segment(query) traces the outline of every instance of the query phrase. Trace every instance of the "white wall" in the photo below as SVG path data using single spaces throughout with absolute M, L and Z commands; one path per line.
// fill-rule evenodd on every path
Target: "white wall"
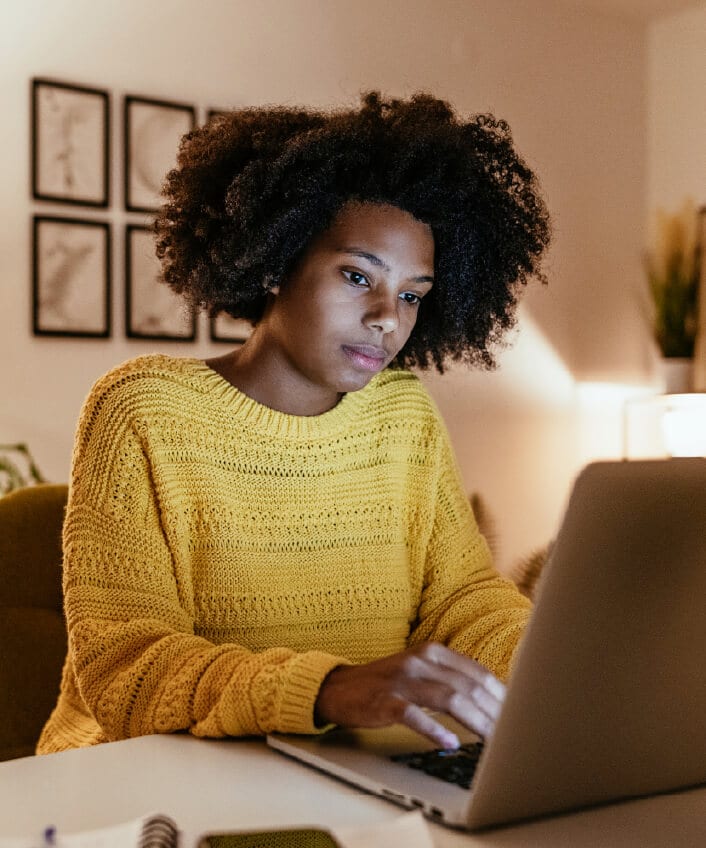
M 706 204 L 706 106 L 704 93 L 706 89 L 706 1 L 693 8 L 656 21 L 649 27 L 648 38 L 649 133 L 648 138 L 648 209 L 651 214 L 658 207 L 677 211 L 686 197 L 691 196 L 697 204 Z
M 575 379 L 639 383 L 649 378 L 650 346 L 635 304 L 641 280 L 646 160 L 645 33 L 640 25 L 566 8 L 559 0 L 264 0 L 123 0 L 120 4 L 78 0 L 4 0 L 0 40 L 3 155 L 0 159 L 0 252 L 2 267 L 0 318 L 0 441 L 27 440 L 49 478 L 67 479 L 72 434 L 78 409 L 93 380 L 116 362 L 159 345 L 124 339 L 122 316 L 122 235 L 114 232 L 115 332 L 110 341 L 54 340 L 30 336 L 30 216 L 35 211 L 76 212 L 31 201 L 29 189 L 29 78 L 42 75 L 110 89 L 113 93 L 113 219 L 122 223 L 119 110 L 123 93 L 197 102 L 202 108 L 284 101 L 323 105 L 354 101 L 358 91 L 370 86 L 398 96 L 424 87 L 453 101 L 464 112 L 491 110 L 511 123 L 519 148 L 540 174 L 555 221 L 556 240 L 549 261 L 550 287 L 534 287 L 526 300 L 518 346 L 502 358 L 502 370 L 489 376 L 456 369 L 445 378 L 427 378 L 448 422 L 468 488 L 482 491 L 495 514 L 502 543 L 501 566 L 550 538 L 581 455 L 574 394 Z M 175 354 L 206 356 L 212 347 L 203 340 L 195 345 L 159 344 Z

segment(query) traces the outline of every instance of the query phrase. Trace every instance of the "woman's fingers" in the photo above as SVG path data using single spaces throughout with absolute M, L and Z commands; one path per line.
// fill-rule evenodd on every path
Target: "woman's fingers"
M 492 722 L 498 718 L 503 702 L 481 685 L 476 685 L 473 689 L 470 697 L 473 702 Z
M 490 715 L 478 705 L 477 700 L 458 691 L 448 688 L 446 684 L 428 681 L 417 681 L 415 685 L 411 685 L 406 689 L 404 696 L 410 702 L 422 708 L 450 716 L 465 727 L 483 737 L 489 736 L 492 732 L 495 721 L 495 716 Z
M 420 653 L 431 665 L 427 672 L 430 678 L 449 683 L 455 691 L 462 693 L 475 702 L 478 708 L 484 712 L 493 720 L 498 717 L 505 695 L 505 685 L 478 663 L 442 645 L 435 643 L 427 643 L 419 648 Z
M 459 747 L 460 741 L 456 735 L 418 705 L 406 702 L 402 711 L 399 722 L 431 740 L 437 747 L 445 749 L 455 749 Z
M 488 735 L 500 712 L 505 692 L 504 685 L 479 664 L 443 646 L 431 643 L 420 648 L 415 660 L 424 664 L 415 670 L 415 674 L 402 685 L 403 692 L 408 686 L 410 699 L 423 706 L 451 715 L 463 724 L 481 735 Z

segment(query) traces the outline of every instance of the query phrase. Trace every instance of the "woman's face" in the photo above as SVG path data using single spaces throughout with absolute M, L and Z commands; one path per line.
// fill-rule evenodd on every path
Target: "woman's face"
M 331 227 L 313 241 L 297 265 L 281 286 L 275 289 L 273 300 L 259 328 L 266 335 L 268 354 L 279 363 L 276 376 L 281 391 L 301 393 L 300 399 L 311 395 L 313 414 L 332 407 L 343 393 L 363 388 L 374 375 L 390 363 L 406 342 L 416 322 L 420 302 L 433 286 L 434 242 L 430 227 L 399 208 L 380 204 L 349 202 L 337 215 Z

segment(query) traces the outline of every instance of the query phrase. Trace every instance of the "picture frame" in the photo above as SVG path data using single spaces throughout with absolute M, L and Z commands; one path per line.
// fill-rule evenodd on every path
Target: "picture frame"
M 32 323 L 34 335 L 91 338 L 108 338 L 111 334 L 111 230 L 110 223 L 87 219 L 34 215 L 32 227 Z
M 190 342 L 196 340 L 196 313 L 174 292 L 161 281 L 161 267 L 154 250 L 154 235 L 151 228 L 141 225 L 128 224 L 125 228 L 125 330 L 127 338 Z
M 45 78 L 32 78 L 31 83 L 31 98 L 32 194 L 34 199 L 106 209 L 110 202 L 110 96 L 107 90 L 82 86 Z
M 221 343 L 240 344 L 246 341 L 253 329 L 252 325 L 246 319 L 236 319 L 224 312 L 220 312 L 209 316 L 209 334 L 211 342 Z
M 129 95 L 124 98 L 123 118 L 124 166 L 124 200 L 126 209 L 133 212 L 154 213 L 159 209 L 161 189 L 165 176 L 176 164 L 179 143 L 183 135 L 196 127 L 196 111 L 193 105 Z

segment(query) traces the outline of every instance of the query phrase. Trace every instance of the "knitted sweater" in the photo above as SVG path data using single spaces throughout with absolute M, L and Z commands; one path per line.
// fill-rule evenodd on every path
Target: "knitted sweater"
M 530 611 L 524 596 L 492 570 L 487 545 L 477 530 L 440 415 L 416 376 L 404 371 L 385 371 L 322 415 L 301 418 L 274 411 L 247 397 L 201 361 L 150 354 L 122 364 L 97 382 L 83 406 L 76 438 L 64 535 L 64 595 L 69 644 L 58 703 L 43 731 L 37 752 L 45 753 L 138 735 L 186 730 L 198 736 L 262 734 L 271 731 L 316 733 L 312 711 L 326 673 L 342 663 L 365 663 L 426 640 L 437 640 L 480 661 L 503 679 Z

